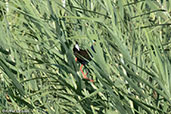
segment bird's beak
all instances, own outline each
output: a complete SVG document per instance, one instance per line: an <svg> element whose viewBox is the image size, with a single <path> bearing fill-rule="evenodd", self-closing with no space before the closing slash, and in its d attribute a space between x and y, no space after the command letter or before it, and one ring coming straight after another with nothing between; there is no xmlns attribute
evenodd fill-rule
<svg viewBox="0 0 171 114"><path fill-rule="evenodd" d="M75 46L75 47L79 52L80 50L80 49L77 43Z"/></svg>

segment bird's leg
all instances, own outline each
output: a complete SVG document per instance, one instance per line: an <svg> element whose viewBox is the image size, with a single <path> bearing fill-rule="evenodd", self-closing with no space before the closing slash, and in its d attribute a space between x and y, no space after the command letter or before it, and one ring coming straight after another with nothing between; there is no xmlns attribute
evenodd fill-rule
<svg viewBox="0 0 171 114"><path fill-rule="evenodd" d="M80 70L82 74L84 79L88 79L87 74L84 74L83 70L82 69L83 65L84 67L83 63L80 67Z"/></svg>
<svg viewBox="0 0 171 114"><path fill-rule="evenodd" d="M75 56L75 62L77 62L77 58Z"/></svg>
<svg viewBox="0 0 171 114"><path fill-rule="evenodd" d="M88 76L87 78L88 71L85 75L82 69L83 65L84 66L83 63L80 67L80 70L83 76L83 78L89 80L90 82L94 82L94 80L88 78Z"/></svg>
<svg viewBox="0 0 171 114"><path fill-rule="evenodd" d="M85 75L82 69L83 65L84 66L83 63L80 67L80 70L83 76L83 78L89 80L90 82L94 82L94 80L88 78L88 76L87 78L88 71ZM75 58L76 63L77 62L77 58Z"/></svg>

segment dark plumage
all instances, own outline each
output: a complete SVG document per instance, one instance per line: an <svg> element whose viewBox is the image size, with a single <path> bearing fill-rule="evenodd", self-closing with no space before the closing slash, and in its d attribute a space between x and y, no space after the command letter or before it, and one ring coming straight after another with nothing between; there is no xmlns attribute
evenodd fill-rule
<svg viewBox="0 0 171 114"><path fill-rule="evenodd" d="M79 49L78 43L76 43L73 49L74 54L78 61L79 62L84 65L88 63L88 61L92 60L91 59L90 54L90 52L86 49L87 50Z"/></svg>

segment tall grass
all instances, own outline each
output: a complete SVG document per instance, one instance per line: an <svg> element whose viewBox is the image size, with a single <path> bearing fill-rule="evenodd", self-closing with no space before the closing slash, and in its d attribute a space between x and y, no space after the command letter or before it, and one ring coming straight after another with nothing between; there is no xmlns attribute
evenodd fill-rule
<svg viewBox="0 0 171 114"><path fill-rule="evenodd" d="M0 2L0 87L0 108L1 112L6 113L13 111L20 111L36 114L42 113L55 114L66 114L70 113L75 114L126 114L167 114L171 113L171 47L171 34L170 23L171 0L142 0L140 1L126 0L73 0L4 0ZM80 64L75 62L72 49L75 41L78 41L82 48L89 49L93 56L92 61L84 68L90 78L96 81L92 83L84 80L79 69ZM90 47L93 43L93 39L97 40L94 46L96 53L91 51Z"/></svg>

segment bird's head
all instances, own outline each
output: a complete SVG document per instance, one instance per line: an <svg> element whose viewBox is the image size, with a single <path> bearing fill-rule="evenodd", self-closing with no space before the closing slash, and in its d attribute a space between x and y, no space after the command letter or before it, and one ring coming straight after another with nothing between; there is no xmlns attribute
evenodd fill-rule
<svg viewBox="0 0 171 114"><path fill-rule="evenodd" d="M77 41L76 44L74 46L73 51L75 52L80 51L80 49Z"/></svg>

